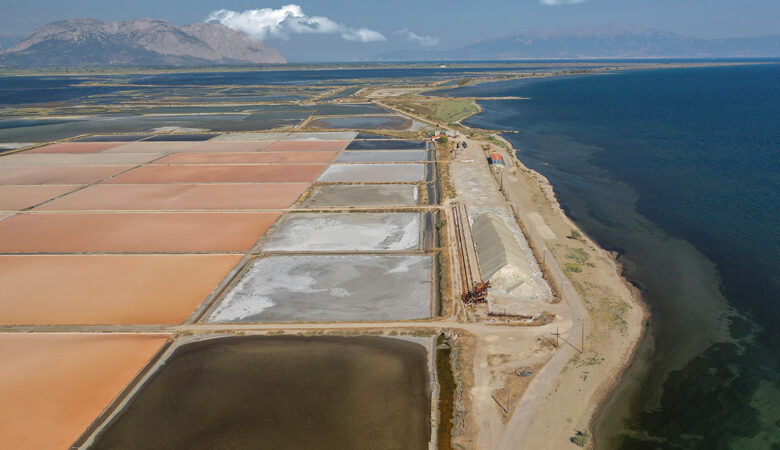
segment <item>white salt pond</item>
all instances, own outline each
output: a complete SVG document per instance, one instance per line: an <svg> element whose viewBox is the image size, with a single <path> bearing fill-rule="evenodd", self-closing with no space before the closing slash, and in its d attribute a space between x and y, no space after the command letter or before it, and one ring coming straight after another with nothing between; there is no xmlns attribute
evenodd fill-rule
<svg viewBox="0 0 780 450"><path fill-rule="evenodd" d="M390 152L386 151L377 151L368 150L364 151L345 151L340 154L335 162L421 162L426 160L427 156L425 150L403 150Z"/></svg>
<svg viewBox="0 0 780 450"><path fill-rule="evenodd" d="M408 184L369 184L343 185L338 184L334 185L324 185L313 188L310 194L301 205L302 208L335 207L372 207L383 206L387 207L408 206L415 206L418 202L418 193L416 185Z"/></svg>
<svg viewBox="0 0 780 450"><path fill-rule="evenodd" d="M405 320L429 317L431 313L433 257L429 255L304 255L288 256L272 255L253 262L208 317L207 322L256 322L325 321Z"/></svg>
<svg viewBox="0 0 780 450"><path fill-rule="evenodd" d="M420 234L421 218L419 213L290 213L283 218L260 248L264 251L294 252L317 251L329 252L340 251L398 251L417 250L420 246Z"/></svg>
<svg viewBox="0 0 780 450"><path fill-rule="evenodd" d="M425 164L333 164L326 169L317 181L324 182L410 182L423 181L425 176Z"/></svg>

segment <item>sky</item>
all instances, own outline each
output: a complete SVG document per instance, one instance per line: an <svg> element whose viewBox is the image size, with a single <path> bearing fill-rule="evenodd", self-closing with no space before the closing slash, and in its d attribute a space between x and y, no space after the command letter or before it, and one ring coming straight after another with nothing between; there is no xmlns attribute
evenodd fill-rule
<svg viewBox="0 0 780 450"><path fill-rule="evenodd" d="M780 33L780 0L447 0L290 0L284 1L238 0L0 0L0 29L2 33L24 35L41 25L58 20L76 17L87 17L110 21L151 17L182 25L210 20L247 32L271 47L279 49L291 61L320 60L350 60L401 49L435 50L456 48L489 37L535 30L613 26L668 31L704 38L745 37Z"/></svg>

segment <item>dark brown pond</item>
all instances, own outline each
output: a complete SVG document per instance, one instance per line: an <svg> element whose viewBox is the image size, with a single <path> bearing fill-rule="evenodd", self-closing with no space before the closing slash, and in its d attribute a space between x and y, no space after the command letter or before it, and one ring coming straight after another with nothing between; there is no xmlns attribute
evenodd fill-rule
<svg viewBox="0 0 780 450"><path fill-rule="evenodd" d="M211 339L181 346L96 439L93 448L175 448L350 449L426 449L430 438L430 398L426 348L418 344L396 339L376 337L336 337L254 336Z"/></svg>

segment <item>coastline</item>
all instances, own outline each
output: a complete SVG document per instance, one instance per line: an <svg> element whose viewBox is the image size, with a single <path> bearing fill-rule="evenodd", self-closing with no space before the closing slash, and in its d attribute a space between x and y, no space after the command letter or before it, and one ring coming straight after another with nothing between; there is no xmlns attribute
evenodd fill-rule
<svg viewBox="0 0 780 450"><path fill-rule="evenodd" d="M408 129L329 129L313 117L352 117L327 114L326 98L312 98L314 111L297 124L244 134L257 140L302 141L350 130L359 145L375 139L429 141L433 130L451 130L449 142L426 146L423 181L414 182L403 207L326 206L313 212L417 212L428 218L420 229L420 247L432 259L430 316L399 321L238 323L208 323L198 319L244 263L240 261L182 324L4 325L5 334L165 334L177 343L195 336L262 335L336 336L377 335L410 340L428 338L428 371L431 384L431 447L466 449L575 448L572 438L588 430L587 448L630 448L659 445L681 448L763 448L763 443L780 442L780 415L773 398L780 398L774 340L778 335L775 280L765 276L780 267L771 234L772 200L778 184L762 178L778 160L772 142L780 142L772 123L771 96L746 95L742 104L734 96L752 91L731 86L745 80L731 76L729 85L710 77L678 76L665 85L658 69L649 74L667 89L655 89L645 73L631 74L652 90L670 93L681 112L679 92L709 85L719 89L703 93L714 103L728 106L728 124L712 121L700 103L689 109L711 128L694 127L665 108L673 127L660 120L656 127L622 126L621 119L661 117L638 100L646 90L621 89L620 70L612 78L552 73L526 96L480 97L480 93L523 95L525 83L465 92L478 96L432 98L416 87L399 101L372 96L368 87L345 100L357 118L397 114L414 120ZM519 271L547 281L552 297L509 300L494 290L486 306L461 302L467 271L481 280L477 244L459 212L469 221L491 213L499 216L521 247ZM117 410L142 387L166 346L135 374L81 438L90 437L109 409ZM448 343L452 411L438 409L436 392L447 390L431 357L439 352L435 334L443 335ZM719 138L718 130L738 130L747 123L760 139L739 141ZM160 127L147 134L208 134L204 128ZM717 253L738 247L750 260L725 260ZM317 184L310 184L284 212L301 207ZM694 230L713 231L698 237L674 226L676 217ZM485 160L494 151L507 163L502 172ZM0 153L7 156L48 145L38 143ZM589 78L569 88L552 78ZM436 437L441 424L453 424L449 437ZM28 214L21 206L10 205L7 217ZM677 150L700 147L703 160ZM776 91L778 79L743 78L762 81ZM234 143L241 132L218 131ZM405 106L427 102L431 107L406 111ZM364 113L377 110L371 103L388 109L388 114ZM692 182L722 173L709 184ZM725 288L749 287L736 296ZM668 137L653 148L653 135ZM713 201L718 209L695 208ZM57 142L89 140L66 136ZM578 103L576 93L592 94ZM692 161L700 168L717 170L694 172ZM166 121L174 115L152 114ZM612 91L629 98L610 98ZM751 311L750 304L769 306ZM727 246L730 236L739 245ZM462 250L473 243L474 253ZM207 115L189 111L186 116Z"/></svg>
<svg viewBox="0 0 780 450"><path fill-rule="evenodd" d="M542 226L556 230L556 239L549 242L571 240L564 237L571 230L577 230L584 244L594 254L596 263L595 273L607 289L613 290L629 307L624 332L609 333L610 323L589 313L587 318L588 342L595 342L594 346L586 345L591 358L604 358L598 365L580 361L572 347L563 346L552 355L529 385L515 409L524 414L512 414L498 442L486 440L499 448L515 448L516 442L522 442L524 448L557 449L571 445L570 439L577 431L588 430L592 433L594 421L608 397L636 356L639 345L646 332L649 310L636 287L623 276L622 269L615 257L588 237L573 220L566 215L555 194L554 187L547 178L526 166L516 158L516 149L497 132L472 128L457 122L457 129L476 143L488 145L504 154L504 159L512 165L506 169L515 173L504 177L502 194L508 207L518 206L524 214L535 213L542 216ZM378 104L401 114L419 119L444 129L453 129L452 124L443 124L374 100ZM564 327L561 334L567 339L580 333L570 317L558 322ZM566 253L555 249L551 252L559 269L566 267ZM536 234L537 223L523 221L524 233ZM587 297L583 302L581 291L579 305L569 305L574 308L589 309ZM478 428L480 448L486 448L484 429ZM526 236L527 241L548 241L539 236ZM580 283L571 277L577 274L566 271L568 282ZM496 176L495 187L499 190L499 181ZM553 359L561 359L554 368ZM497 142L503 143L499 148L495 148ZM471 408L476 401L471 398ZM475 368L480 361L474 360Z"/></svg>
<svg viewBox="0 0 780 450"><path fill-rule="evenodd" d="M593 434L593 422L603 407L609 395L621 379L626 370L636 357L639 345L647 330L646 324L650 316L650 312L639 291L624 275L622 267L615 256L597 245L571 218L566 215L555 194L554 186L543 175L526 167L516 156L515 150L508 141L499 135L494 136L507 145L507 152L511 153L510 159L526 180L536 184L544 196L547 206L551 208L560 221L573 230L577 230L585 241L601 255L607 263L607 268L598 268L608 277L618 282L624 291L624 298L636 313L627 318L627 332L625 336L619 333L610 335L606 338L618 344L611 354L614 358L608 366L604 366L598 386L591 390L585 405L580 410L572 409L564 411L575 424L579 423L578 429L587 428ZM565 373L562 371L559 382L567 383L567 378L571 379L578 371L572 370ZM603 320L589 313L593 328L603 326ZM531 443L523 441L532 448L545 448L542 440ZM559 266L564 266L566 262L555 256ZM571 281L576 281L570 272L566 272ZM550 395L550 393L537 392L536 395ZM504 182L512 186L512 178ZM544 411L536 411L536 415L543 415ZM544 420L541 416L532 422ZM594 441L598 440L598 436L594 436ZM584 387L581 392L588 392ZM600 349L606 347L598 344ZM590 375L596 375L593 370ZM574 417L580 416L579 421ZM567 418L557 417L558 420Z"/></svg>
<svg viewBox="0 0 780 450"><path fill-rule="evenodd" d="M637 72L608 78L594 77L525 84L519 83L460 91L456 95L525 95L538 99L533 102L483 103L486 113L465 123L478 129L513 129L519 134L501 134L520 151L517 156L530 167L549 178L565 211L608 250L618 250L628 279L641 289L642 299L651 308L652 318L629 363L594 413L591 425L597 448L632 448L664 441L671 446L683 448L761 448L765 444L778 442L776 403L768 400L777 376L776 346L771 340L777 336L776 308L777 253L772 246L771 220L773 183L761 177L778 160L772 144L778 132L771 124L776 111L769 100L777 89L777 66ZM742 128L754 131L751 145L735 140ZM705 403L708 414L696 414Z"/></svg>
<svg viewBox="0 0 780 450"><path fill-rule="evenodd" d="M649 327L649 322L652 317L649 307L643 298L641 292L626 276L622 265L614 256L613 259L616 267L616 271L625 282L627 287L632 294L636 303L643 310L643 319L640 333L633 345L624 364L619 369L617 374L610 382L598 400L596 407L590 419L588 427L592 430L593 438L593 447L598 448L599 437L595 430L595 422L606 406L609 396L614 390L623 378L629 366L633 364L637 357L640 349L640 344L646 337Z"/></svg>

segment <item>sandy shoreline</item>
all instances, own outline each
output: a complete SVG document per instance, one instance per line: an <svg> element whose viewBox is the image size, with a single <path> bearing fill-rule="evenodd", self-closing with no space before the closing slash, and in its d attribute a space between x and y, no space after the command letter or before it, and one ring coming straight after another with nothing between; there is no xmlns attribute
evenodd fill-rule
<svg viewBox="0 0 780 450"><path fill-rule="evenodd" d="M507 144L508 149L498 149L514 167L507 168L503 183L503 196L508 206L514 206L527 239L532 245L535 241L543 246L542 253L553 256L558 267L567 268L570 261L567 257L569 251L587 252L589 260L581 272L564 271L563 283L569 284L570 314L558 312L559 318L556 322L566 339L579 343L581 330L577 317L580 313L587 333L584 352L581 356L571 347L562 347L553 353L522 395L514 410L523 412L498 421L494 405L476 399L485 388L479 373L485 362L482 358L491 356L489 344L481 343L482 351L475 354L474 366L478 374L471 401L479 431L478 448L514 448L519 441L524 448L555 449L571 445L570 438L578 431L592 428L592 422L607 397L633 359L644 332L649 313L638 291L622 274L622 270L614 256L596 245L564 212L555 196L554 188L544 176L529 169L514 157L514 149L499 136L495 136ZM623 312L617 317L604 313L603 309L617 308ZM579 239L570 239L571 230L578 230ZM489 143L484 141L470 141L471 147ZM534 359L528 354L521 362L529 362Z"/></svg>
<svg viewBox="0 0 780 450"><path fill-rule="evenodd" d="M577 277L578 273L566 272L573 282L582 281L577 279L600 278L605 287L617 290L617 295L630 306L634 313L625 317L625 327L622 333L616 333L603 330L603 326L610 328L609 324L605 324L605 318L596 316L590 311L590 329L595 329L605 334L599 336L593 336L597 342L590 345L586 344L586 352L596 352L602 356L607 364L592 366L588 373L583 377L578 370L563 371L558 381L562 383L576 383L581 379L584 386L578 391L583 393L587 401L575 402L570 402L570 407L559 411L567 417L544 417L546 411L536 411L542 422L571 422L577 425L577 429L592 429L592 423L607 397L635 356L638 345L646 329L645 324L649 316L649 311L641 298L640 292L623 275L621 267L613 255L601 248L584 233L565 213L555 195L554 186L542 175L526 167L515 156L515 150L505 139L496 137L507 144L511 160L517 165L518 177L526 180L514 180L510 175L504 182L507 187L509 200L518 200L520 190L527 192L528 183L535 184L544 195L548 208L554 210L546 218L551 228L555 228L556 222L579 232L584 243L603 258L604 266L596 267L598 274L585 277ZM553 445L549 440L550 436L538 429L532 431L523 443L531 448L556 448L558 444ZM567 402L566 398L556 394L561 391L552 392L551 403L557 400ZM565 266L566 260L556 255L558 263ZM581 293L585 302L589 302L589 294ZM565 436L565 441L560 444L568 442L569 436ZM599 381L589 383L588 378Z"/></svg>
<svg viewBox="0 0 780 450"><path fill-rule="evenodd" d="M478 438L476 448L515 448L519 441L523 448L558 449L572 445L570 439L577 431L592 430L593 421L610 393L634 358L645 330L649 312L638 291L624 276L615 256L598 246L565 214L555 194L553 185L543 175L526 167L515 156L515 148L498 134L489 135L507 146L502 148L484 138L485 130L477 130L458 123L461 134L481 133L468 139L469 147L459 158L483 157L481 145L491 145L491 151L499 151L510 165L505 171L502 190L505 207L514 206L526 219L521 224L528 241L545 242L560 269L568 266L567 251L585 251L588 255L587 266L576 272L565 270L567 283L576 284L580 299L569 307L588 309L585 326L587 333L584 357L566 345L555 351L524 392L516 410L523 409L523 414L512 414L507 423L502 423L497 414L477 399L485 388L479 381L480 364L486 364L477 351L473 362L477 379L470 398L473 419L477 421ZM564 314L555 324L561 325L561 334L578 342L581 329L574 324L573 316ZM423 120L443 129L452 129L448 126L404 111L395 111ZM601 309L616 308L623 310L619 316L612 317ZM500 190L499 180L497 176L493 180L494 189ZM453 161L450 170L459 163L472 160ZM490 356L490 352L482 348L481 356ZM527 220L527 214L535 214L534 220ZM495 411L497 406L489 401L488 405ZM575 229L579 238L571 239ZM609 294L601 297L602 290Z"/></svg>

